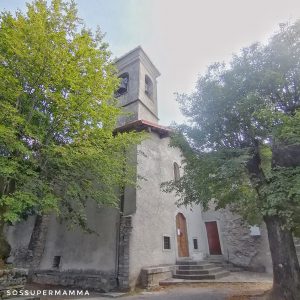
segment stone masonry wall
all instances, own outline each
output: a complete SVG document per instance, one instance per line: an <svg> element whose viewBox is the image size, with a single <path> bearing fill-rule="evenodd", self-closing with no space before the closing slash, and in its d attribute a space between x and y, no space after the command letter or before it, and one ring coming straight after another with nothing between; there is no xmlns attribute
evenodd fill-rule
<svg viewBox="0 0 300 300"><path fill-rule="evenodd" d="M223 218L222 223L223 225L221 230L223 238L225 241L227 251L224 254L225 258L235 265L237 265L253 271L265 271L265 266L258 261L257 258L260 254L259 252L262 247L263 240L261 235L259 236L250 236L249 225L245 224L240 216L233 215L233 214L226 210L222 211Z"/></svg>
<svg viewBox="0 0 300 300"><path fill-rule="evenodd" d="M220 240L222 248L222 253L225 260L230 262L235 265L251 271L266 272L272 272L272 266L267 234L264 224L259 226L261 235L257 236L250 236L250 226L244 222L241 217L233 213L228 209L223 209L216 211L211 210L203 213L204 221L217 221L219 230Z"/></svg>
<svg viewBox="0 0 300 300"><path fill-rule="evenodd" d="M132 220L131 216L123 216L122 218L121 216L120 227L119 247L118 260L118 281L119 289L124 291L129 290L129 248L130 236L132 229Z"/></svg>
<svg viewBox="0 0 300 300"><path fill-rule="evenodd" d="M31 278L32 282L40 284L44 284L55 285L93 290L101 292L107 292L116 289L116 280L114 272L104 272L92 270L69 270L65 271L55 270L40 270L31 274Z"/></svg>
<svg viewBox="0 0 300 300"><path fill-rule="evenodd" d="M9 240L13 245L8 262L13 264L15 267L22 268L36 269L39 267L42 256L44 252L46 237L49 224L49 216L47 215L33 217L34 219L33 226L25 222L18 224L18 230L23 227L24 232L26 232L26 236L28 236L27 243L17 243L19 238L18 234L12 238L12 236L9 236Z"/></svg>
<svg viewBox="0 0 300 300"><path fill-rule="evenodd" d="M28 272L26 269L20 269L14 268L12 269L8 269L0 270L0 287L7 287L19 285L23 285L26 283Z"/></svg>
<svg viewBox="0 0 300 300"><path fill-rule="evenodd" d="M3 299L7 297L7 292L10 290L22 289L27 281L28 271L29 270L24 269L20 269L15 268L11 269L8 269L0 270L0 299Z"/></svg>

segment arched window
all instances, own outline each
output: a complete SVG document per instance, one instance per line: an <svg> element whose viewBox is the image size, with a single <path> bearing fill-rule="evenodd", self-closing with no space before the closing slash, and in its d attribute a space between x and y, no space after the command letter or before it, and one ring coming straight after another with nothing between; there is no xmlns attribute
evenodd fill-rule
<svg viewBox="0 0 300 300"><path fill-rule="evenodd" d="M145 75L145 92L150 99L154 98L153 97L153 85L152 81L148 75Z"/></svg>
<svg viewBox="0 0 300 300"><path fill-rule="evenodd" d="M118 97L126 93L128 89L129 75L128 73L124 73L119 76L120 82L119 88L118 89L115 94L116 97Z"/></svg>
<svg viewBox="0 0 300 300"><path fill-rule="evenodd" d="M177 181L180 179L180 170L179 166L175 161L174 164L174 180Z"/></svg>

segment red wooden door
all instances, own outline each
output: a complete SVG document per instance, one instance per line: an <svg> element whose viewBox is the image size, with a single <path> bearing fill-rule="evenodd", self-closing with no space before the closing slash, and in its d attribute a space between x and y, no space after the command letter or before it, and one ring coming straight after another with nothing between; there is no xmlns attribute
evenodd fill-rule
<svg viewBox="0 0 300 300"><path fill-rule="evenodd" d="M186 220L183 214L182 213L178 213L176 217L177 238L178 249L178 253L179 257L188 257L189 255L188 240L187 231Z"/></svg>
<svg viewBox="0 0 300 300"><path fill-rule="evenodd" d="M207 234L209 249L210 254L213 255L220 255L222 254L219 236L217 224L216 220L211 222L205 222Z"/></svg>

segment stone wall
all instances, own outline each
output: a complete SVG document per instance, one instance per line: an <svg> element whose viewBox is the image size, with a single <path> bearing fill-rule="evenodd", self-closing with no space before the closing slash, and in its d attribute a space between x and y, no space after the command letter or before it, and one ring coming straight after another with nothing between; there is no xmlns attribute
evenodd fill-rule
<svg viewBox="0 0 300 300"><path fill-rule="evenodd" d="M36 218L36 216L29 216L28 219L15 224L14 226L6 226L5 233L8 241L11 247L11 251L10 256L7 260L8 263L13 263L14 266L18 268L29 268L31 264L33 256L33 251L29 249L29 245L34 227Z"/></svg>
<svg viewBox="0 0 300 300"><path fill-rule="evenodd" d="M93 290L101 292L105 292L110 291L116 289L117 285L116 278L114 272L104 272L92 270L69 270L65 271L53 270L39 270L31 274L31 282L40 284L44 284L64 286L72 288L80 288L89 290Z"/></svg>
<svg viewBox="0 0 300 300"><path fill-rule="evenodd" d="M66 225L54 216L33 217L14 226L8 226L6 233L9 241L12 246L10 261L14 266L30 268L29 278L32 282L76 286L91 289L94 287L98 290L107 291L116 288L117 284L116 261L117 263L117 235L119 224L119 210L112 208L99 208L93 203L88 203L88 220L90 227L95 233L91 234L87 234L80 228L69 229ZM57 268L53 266L55 256L60 257L60 262Z"/></svg>
<svg viewBox="0 0 300 300"><path fill-rule="evenodd" d="M28 270L26 269L19 269L13 268L15 269L8 269L0 270L0 290L5 289L9 287L14 287L18 286L23 285L26 283L28 274Z"/></svg>
<svg viewBox="0 0 300 300"><path fill-rule="evenodd" d="M262 247L263 240L261 235L257 236L251 236L250 233L249 226L244 222L240 216L232 215L227 209L222 211L223 216L222 229L222 236L225 241L227 250L224 254L227 260L228 260L235 265L243 267L249 270L265 272L266 268L263 264L259 262L258 256L263 253L259 253Z"/></svg>
<svg viewBox="0 0 300 300"><path fill-rule="evenodd" d="M23 246L23 247L16 248L11 250L10 256L7 260L7 263L12 263L15 267L20 268L30 268L33 258L33 252L26 247Z"/></svg>
<svg viewBox="0 0 300 300"><path fill-rule="evenodd" d="M87 217L88 227L94 232L89 234L83 231L82 228L77 227L69 228L67 224L53 216L50 219L45 245L39 269L43 270L48 270L53 268L55 257L60 257L59 271L78 270L92 270L105 272L110 274L116 271L116 267L117 255L116 251L117 247L117 239L119 223L119 211L114 208L98 207L93 201L87 201Z"/></svg>
<svg viewBox="0 0 300 300"><path fill-rule="evenodd" d="M233 213L228 209L224 209L216 211L212 210L203 213L204 221L218 221L218 226L222 252L224 259L235 265L250 271L266 272L272 272L272 265L270 252L268 243L267 232L264 224L260 225L260 235L256 236L250 236L250 226L244 222L241 217Z"/></svg>
<svg viewBox="0 0 300 300"><path fill-rule="evenodd" d="M151 288L159 286L159 282L163 280L171 278L175 270L175 266L173 265L169 265L171 266L160 266L145 268L142 269L141 274L141 284L143 288Z"/></svg>

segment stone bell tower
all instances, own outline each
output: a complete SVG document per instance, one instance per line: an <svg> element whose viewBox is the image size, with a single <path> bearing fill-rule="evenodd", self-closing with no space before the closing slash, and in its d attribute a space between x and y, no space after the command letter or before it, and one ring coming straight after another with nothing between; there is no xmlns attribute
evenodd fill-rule
<svg viewBox="0 0 300 300"><path fill-rule="evenodd" d="M116 94L120 102L120 104L128 114L128 116L121 117L118 125L122 126L128 123L138 120L145 120L157 124L158 120L157 111L157 82L156 78L160 75L160 73L140 46L139 46L115 61L119 74L119 78L121 79L120 86Z"/></svg>

